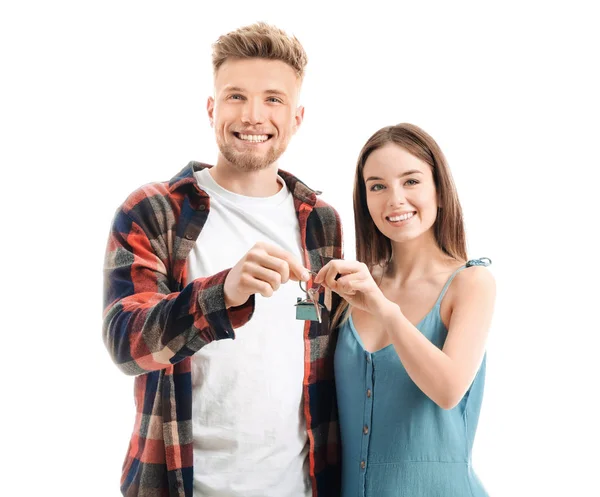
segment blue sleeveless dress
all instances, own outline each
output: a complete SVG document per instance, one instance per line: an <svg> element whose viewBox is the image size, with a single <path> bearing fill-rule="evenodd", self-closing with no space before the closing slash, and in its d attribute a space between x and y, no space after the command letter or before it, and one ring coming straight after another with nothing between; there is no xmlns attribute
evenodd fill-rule
<svg viewBox="0 0 600 497"><path fill-rule="evenodd" d="M342 497L488 497L487 493L474 472L471 463L471 452L479 416L484 386L485 358L471 386L458 405L450 410L441 409L421 391L409 377L392 344L372 354L366 351L350 317L340 328L335 355L335 372L342 447ZM440 304L452 280L458 272L472 265L488 265L488 259L477 259L468 262L451 275L430 312L418 323L417 328L434 344L441 349L448 332L440 317Z"/></svg>

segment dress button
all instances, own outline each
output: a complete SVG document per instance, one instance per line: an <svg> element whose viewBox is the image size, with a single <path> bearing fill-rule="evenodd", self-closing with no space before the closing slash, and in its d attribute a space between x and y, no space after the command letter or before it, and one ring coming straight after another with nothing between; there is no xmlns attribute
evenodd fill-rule
<svg viewBox="0 0 600 497"><path fill-rule="evenodd" d="M369 390L368 388L367 393L367 397L370 398L371 398L372 393L370 388Z"/></svg>
<svg viewBox="0 0 600 497"><path fill-rule="evenodd" d="M363 461L361 461L360 465L361 469L365 469L366 465L366 463L363 459Z"/></svg>
<svg viewBox="0 0 600 497"><path fill-rule="evenodd" d="M206 210L206 206L203 204L199 206L199 210L201 211L205 211Z"/></svg>
<svg viewBox="0 0 600 497"><path fill-rule="evenodd" d="M189 233L186 233L185 235L185 239L190 240L192 240L193 239L193 235Z"/></svg>
<svg viewBox="0 0 600 497"><path fill-rule="evenodd" d="M366 424L363 429L363 432L365 435L368 434L369 430L368 426Z"/></svg>
<svg viewBox="0 0 600 497"><path fill-rule="evenodd" d="M371 362L371 359L370 354L367 353L366 358L367 362Z"/></svg>

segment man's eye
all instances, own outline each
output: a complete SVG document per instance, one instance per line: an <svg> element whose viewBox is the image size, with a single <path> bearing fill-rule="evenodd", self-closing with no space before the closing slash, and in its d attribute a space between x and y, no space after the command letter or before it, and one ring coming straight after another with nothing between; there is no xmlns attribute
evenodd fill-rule
<svg viewBox="0 0 600 497"><path fill-rule="evenodd" d="M269 97L268 100L269 102L276 103L282 103L281 99L280 99L276 97Z"/></svg>
<svg viewBox="0 0 600 497"><path fill-rule="evenodd" d="M229 99L239 100L243 99L243 96L238 94L232 94L234 95L230 95Z"/></svg>

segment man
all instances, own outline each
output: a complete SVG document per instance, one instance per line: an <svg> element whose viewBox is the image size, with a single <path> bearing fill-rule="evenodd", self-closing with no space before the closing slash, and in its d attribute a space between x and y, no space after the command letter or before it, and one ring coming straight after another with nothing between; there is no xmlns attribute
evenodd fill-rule
<svg viewBox="0 0 600 497"><path fill-rule="evenodd" d="M259 22L220 37L213 46L214 96L208 99L208 116L215 133L219 152L215 167L192 162L169 182L147 185L134 192L117 211L108 244L105 266L105 304L103 338L114 361L124 373L135 376L136 422L123 469L121 492L127 496L273 496L339 496L339 449L333 361L336 336L328 331L329 316L339 304L335 296L321 290L322 322L296 320L295 299L301 295L298 280L311 287L309 270L316 272L332 258L342 258L340 220L335 210L317 198L318 193L278 167L277 161L302 122L304 109L297 103L307 57L299 41L276 28Z"/></svg>

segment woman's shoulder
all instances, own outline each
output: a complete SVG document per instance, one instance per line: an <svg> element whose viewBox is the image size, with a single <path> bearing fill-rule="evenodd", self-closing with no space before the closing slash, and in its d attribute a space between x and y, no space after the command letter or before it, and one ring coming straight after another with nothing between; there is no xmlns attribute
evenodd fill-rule
<svg viewBox="0 0 600 497"><path fill-rule="evenodd" d="M477 263L481 259L471 260L466 263L467 267L459 272L455 277L451 287L456 297L472 297L474 292L482 292L488 294L495 294L495 279L492 272L488 269L487 265Z"/></svg>

